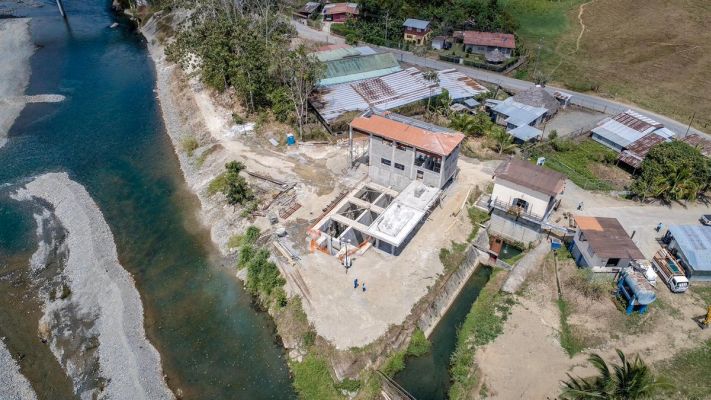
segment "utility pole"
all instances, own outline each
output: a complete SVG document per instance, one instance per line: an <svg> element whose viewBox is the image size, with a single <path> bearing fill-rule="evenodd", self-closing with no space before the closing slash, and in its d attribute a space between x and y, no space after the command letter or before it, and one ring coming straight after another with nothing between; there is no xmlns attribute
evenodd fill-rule
<svg viewBox="0 0 711 400"><path fill-rule="evenodd" d="M696 113L695 111L692 116L686 131L684 136L686 137L688 134L691 126L695 117Z"/></svg>
<svg viewBox="0 0 711 400"><path fill-rule="evenodd" d="M61 15L65 20L66 18L66 16L63 5L62 0L56 0L56 3L59 9Z"/></svg>
<svg viewBox="0 0 711 400"><path fill-rule="evenodd" d="M388 30L389 16L389 12L390 11L386 12L385 27L385 42L387 47L389 47L388 44Z"/></svg>
<svg viewBox="0 0 711 400"><path fill-rule="evenodd" d="M542 36L539 40L537 52L536 61L534 67L534 72L533 74L535 80L535 78L539 62L542 45L542 38L543 40Z"/></svg>

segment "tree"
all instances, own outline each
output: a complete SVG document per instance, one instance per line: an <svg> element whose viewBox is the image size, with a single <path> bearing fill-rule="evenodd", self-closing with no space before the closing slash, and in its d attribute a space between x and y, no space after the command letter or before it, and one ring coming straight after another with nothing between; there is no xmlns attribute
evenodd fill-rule
<svg viewBox="0 0 711 400"><path fill-rule="evenodd" d="M284 85L288 90L288 94L293 105L299 131L300 138L303 140L303 126L306 121L308 110L308 98L324 71L324 66L318 59L308 54L304 46L300 45L298 48L288 53L285 60L281 64L281 74Z"/></svg>
<svg viewBox="0 0 711 400"><path fill-rule="evenodd" d="M658 382L647 365L637 356L630 362L620 349L616 350L621 364L612 364L612 372L607 364L598 354L592 354L588 360L598 371L598 376L587 378L576 378L568 374L568 381L562 382L564 386L560 398L571 400L596 399L621 400L650 399L656 390L664 385Z"/></svg>
<svg viewBox="0 0 711 400"><path fill-rule="evenodd" d="M515 146L513 143L513 138L503 127L497 126L493 126L488 136L492 143L492 148L500 154L511 152Z"/></svg>
<svg viewBox="0 0 711 400"><path fill-rule="evenodd" d="M486 135L493 129L494 124L486 113L478 113L472 116L468 114L458 114L453 116L450 127L468 135L477 137Z"/></svg>
<svg viewBox="0 0 711 400"><path fill-rule="evenodd" d="M427 100L427 110L430 114L430 107L431 101L434 96L434 90L439 84L439 77L436 71L432 70L423 72L423 77L426 81L430 82L430 95ZM414 50L413 53L418 54ZM416 51L419 47L415 49Z"/></svg>
<svg viewBox="0 0 711 400"><path fill-rule="evenodd" d="M234 206L243 204L254 199L254 193L240 173L245 167L241 162L231 161L225 165L226 170L225 177L225 183L223 188L223 192L227 198L228 203Z"/></svg>
<svg viewBox="0 0 711 400"><path fill-rule="evenodd" d="M711 179L711 163L701 154L699 150L681 141L673 141L655 146L649 151L640 168L640 174L631 186L631 192L643 199L647 197L655 197L664 201L685 200L695 200L699 194L708 189Z"/></svg>

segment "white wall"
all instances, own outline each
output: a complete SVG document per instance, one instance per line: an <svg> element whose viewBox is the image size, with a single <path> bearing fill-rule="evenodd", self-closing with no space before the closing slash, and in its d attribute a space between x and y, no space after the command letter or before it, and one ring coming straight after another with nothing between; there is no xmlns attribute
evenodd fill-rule
<svg viewBox="0 0 711 400"><path fill-rule="evenodd" d="M541 193L531 189L500 178L496 177L492 194L492 198L506 203L510 205L516 197L522 199L529 203L528 213L536 214L542 217L545 215L551 199L551 196Z"/></svg>

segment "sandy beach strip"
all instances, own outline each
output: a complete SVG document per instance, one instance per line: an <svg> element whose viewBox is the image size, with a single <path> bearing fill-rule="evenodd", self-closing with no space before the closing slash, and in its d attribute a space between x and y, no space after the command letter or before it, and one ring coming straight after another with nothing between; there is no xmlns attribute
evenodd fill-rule
<svg viewBox="0 0 711 400"><path fill-rule="evenodd" d="M18 363L13 359L4 342L0 339L0 399L7 400L33 400L38 399L28 380L21 374Z"/></svg>
<svg viewBox="0 0 711 400"><path fill-rule="evenodd" d="M68 233L67 244L69 255L63 273L68 279L72 295L71 300L88 314L95 314L99 345L98 349L100 373L108 382L101 398L118 399L173 399L174 395L168 388L163 375L159 354L145 336L143 306L133 278L119 263L113 235L100 210L83 186L71 180L66 173L49 173L38 177L14 193L12 197L17 200L30 201L38 197L54 206L54 213ZM59 359L61 354L54 353Z"/></svg>
<svg viewBox="0 0 711 400"><path fill-rule="evenodd" d="M7 135L12 125L24 107L26 101L20 101L29 82L30 74L29 60L34 52L34 46L31 41L29 25L30 19L26 18L16 18L12 19L0 19L0 56L0 82L0 148L6 141Z"/></svg>

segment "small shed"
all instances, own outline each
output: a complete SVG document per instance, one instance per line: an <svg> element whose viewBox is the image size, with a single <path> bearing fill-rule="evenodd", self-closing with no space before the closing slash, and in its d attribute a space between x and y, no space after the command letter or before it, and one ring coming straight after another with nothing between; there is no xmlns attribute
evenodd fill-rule
<svg viewBox="0 0 711 400"><path fill-rule="evenodd" d="M437 36L432 39L431 43L431 47L434 49L439 50L447 50L451 48L452 44L446 36Z"/></svg>
<svg viewBox="0 0 711 400"><path fill-rule="evenodd" d="M574 220L577 228L571 248L571 253L577 264L582 267L608 267L625 268L634 260L642 260L646 258L616 218L591 217L587 216L575 216Z"/></svg>
<svg viewBox="0 0 711 400"><path fill-rule="evenodd" d="M528 125L521 125L509 131L516 141L524 143L530 141L534 140L541 137L543 133L542 131L538 129Z"/></svg>

